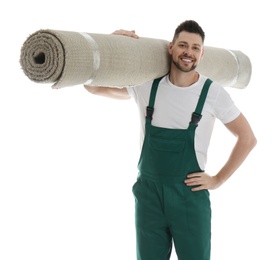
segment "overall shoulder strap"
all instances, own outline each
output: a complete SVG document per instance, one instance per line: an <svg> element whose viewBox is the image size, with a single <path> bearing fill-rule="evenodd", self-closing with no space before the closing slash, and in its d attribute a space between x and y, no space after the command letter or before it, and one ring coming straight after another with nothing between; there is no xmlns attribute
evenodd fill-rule
<svg viewBox="0 0 279 260"><path fill-rule="evenodd" d="M165 76L163 76L154 80L152 85L149 100L149 104L146 109L146 120L147 120L151 121L153 116L154 108L155 99L158 87L160 80Z"/></svg>
<svg viewBox="0 0 279 260"><path fill-rule="evenodd" d="M200 95L195 111L194 113L193 111L191 122L189 122L195 125L198 125L198 123L202 117L201 113L206 99L209 88L212 82L212 80L208 78L205 82Z"/></svg>

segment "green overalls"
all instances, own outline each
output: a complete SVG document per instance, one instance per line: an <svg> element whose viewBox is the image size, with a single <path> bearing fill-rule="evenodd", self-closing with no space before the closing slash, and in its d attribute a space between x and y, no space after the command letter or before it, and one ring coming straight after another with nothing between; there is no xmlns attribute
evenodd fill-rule
<svg viewBox="0 0 279 260"><path fill-rule="evenodd" d="M208 79L204 84L196 109L192 115L192 119L187 129L171 129L153 126L151 123L157 89L161 78L157 78L153 83L147 110L145 129L145 137L138 165L139 173L137 181L133 187L133 193L135 197L136 238L137 244L137 260L169 260L171 253L173 241L177 255L179 260L210 260L211 222L211 209L210 205L209 192L205 190L195 192L191 191L191 187L187 187L183 181L186 179L186 175L192 172L201 172L196 156L194 145L194 141L195 131L201 118L201 113L207 94L210 85L212 81Z"/></svg>

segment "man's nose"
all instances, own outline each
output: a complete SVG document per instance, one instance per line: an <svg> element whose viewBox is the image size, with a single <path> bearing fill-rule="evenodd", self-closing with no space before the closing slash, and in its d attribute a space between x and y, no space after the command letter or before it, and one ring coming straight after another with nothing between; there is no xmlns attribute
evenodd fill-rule
<svg viewBox="0 0 279 260"><path fill-rule="evenodd" d="M190 57L192 57L192 52L188 49L183 51L183 55Z"/></svg>

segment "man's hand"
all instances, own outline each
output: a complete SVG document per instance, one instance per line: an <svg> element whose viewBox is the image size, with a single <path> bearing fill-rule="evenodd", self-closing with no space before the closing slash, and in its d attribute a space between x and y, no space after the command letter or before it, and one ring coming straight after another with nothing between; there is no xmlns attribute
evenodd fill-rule
<svg viewBox="0 0 279 260"><path fill-rule="evenodd" d="M192 191L197 191L206 189L211 190L218 188L221 184L219 182L216 176L211 176L203 172L198 172L196 173L192 173L187 175L187 179L183 182L188 186L194 186L196 187L192 188Z"/></svg>
<svg viewBox="0 0 279 260"><path fill-rule="evenodd" d="M135 33L135 30L131 30L131 31L120 29L121 30L117 30L112 33L112 34L119 35L128 36L133 38L137 38L136 39L140 37Z"/></svg>

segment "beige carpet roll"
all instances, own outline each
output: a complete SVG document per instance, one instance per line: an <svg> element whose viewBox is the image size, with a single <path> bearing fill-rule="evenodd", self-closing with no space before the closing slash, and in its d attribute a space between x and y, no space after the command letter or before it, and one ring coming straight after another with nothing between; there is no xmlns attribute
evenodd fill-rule
<svg viewBox="0 0 279 260"><path fill-rule="evenodd" d="M58 89L64 87L73 86L82 84L117 87L132 86L139 84L168 73L169 69L170 58L168 52L168 46L169 42L165 40L141 37L138 39L123 36L108 34L101 34L51 30L39 30L28 37L21 47L20 62L22 69L27 77L31 80L38 83L53 83L52 87ZM245 88L248 84L250 80L252 70L250 60L245 54L240 51L235 51L205 46L205 56L198 67L198 71L216 81L227 87Z"/></svg>

